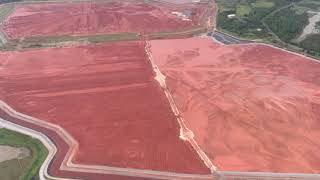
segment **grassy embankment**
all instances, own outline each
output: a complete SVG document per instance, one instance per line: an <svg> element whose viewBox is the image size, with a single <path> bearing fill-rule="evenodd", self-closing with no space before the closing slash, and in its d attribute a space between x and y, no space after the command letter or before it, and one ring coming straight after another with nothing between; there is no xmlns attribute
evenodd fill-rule
<svg viewBox="0 0 320 180"><path fill-rule="evenodd" d="M2 24L5 20L7 17L8 16L9 16L12 11L13 13L14 7L14 5L10 4L6 5L2 5L0 8L0 23ZM7 42L7 38L5 34L3 33L1 29L0 30L0 46L1 46L5 43Z"/></svg>
<svg viewBox="0 0 320 180"><path fill-rule="evenodd" d="M0 163L0 180L34 180L39 179L38 174L40 168L46 157L48 152L44 145L40 141L29 136L25 135L6 129L2 128L0 131L0 145L6 145L14 147L24 147L28 148L31 152L31 156L24 158L19 160L17 159L6 161Z"/></svg>
<svg viewBox="0 0 320 180"><path fill-rule="evenodd" d="M139 40L139 37L137 33L121 33L117 34L104 34L98 35L76 36L71 36L67 35L61 36L42 36L44 37L39 36L31 37L20 39L13 39L9 41L4 45L0 48L0 50L4 50L3 51L7 50L11 51L12 50L17 50L29 48L38 48L59 47L64 46L68 44L90 43L100 43L104 42L121 41L126 41Z"/></svg>
<svg viewBox="0 0 320 180"><path fill-rule="evenodd" d="M20 39L12 39L2 46L0 46L0 50L6 51L7 50L9 51L16 50L34 48L60 47L72 44L87 43L98 43L118 41L134 41L142 39L138 33L120 33L118 34L109 34L78 36L72 36L68 35L60 36L42 36L44 37L39 36L31 37ZM181 31L163 32L145 34L151 39L178 38L183 37L188 37L203 33L207 31L207 28L199 26L200 27L193 27L193 28Z"/></svg>

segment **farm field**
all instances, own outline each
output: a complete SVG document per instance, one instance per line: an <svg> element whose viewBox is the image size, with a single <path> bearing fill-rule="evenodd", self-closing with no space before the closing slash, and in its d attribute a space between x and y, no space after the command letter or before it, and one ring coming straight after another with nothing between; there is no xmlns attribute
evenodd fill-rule
<svg viewBox="0 0 320 180"><path fill-rule="evenodd" d="M154 79L154 74L145 54L143 42L120 42L95 45L87 45L71 47L15 52L0 52L0 99L4 101L17 111L25 114L63 127L79 144L79 148L72 158L72 162L77 164L110 166L176 172L207 174L209 171L198 157L189 144L179 139L179 126L161 88Z"/></svg>
<svg viewBox="0 0 320 180"><path fill-rule="evenodd" d="M10 14L4 22L3 29L6 34L12 39L34 36L76 35L104 34L113 33L130 33L132 32L143 33L175 31L188 29L198 25L206 7L205 4L192 5L170 6L159 3L145 3L137 1L112 1L108 2L84 2L72 3L22 4L16 5L14 12ZM171 12L177 12L188 15L187 20Z"/></svg>
<svg viewBox="0 0 320 180"><path fill-rule="evenodd" d="M196 37L187 39L173 40L157 40L151 41L151 48L154 60L158 65L161 71L166 77L168 87L187 125L193 132L196 140L200 146L212 160L219 170L226 171L275 172L292 173L320 173L320 156L317 152L320 144L319 120L320 116L320 63L297 55L264 45L255 44L247 45L231 45L227 46L216 43L209 38Z"/></svg>

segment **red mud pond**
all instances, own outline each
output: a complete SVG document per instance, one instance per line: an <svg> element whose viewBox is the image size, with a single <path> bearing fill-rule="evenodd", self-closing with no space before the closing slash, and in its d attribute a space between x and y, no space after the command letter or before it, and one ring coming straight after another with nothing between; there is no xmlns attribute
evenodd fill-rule
<svg viewBox="0 0 320 180"><path fill-rule="evenodd" d="M196 141L212 160L219 170L242 171L292 172L309 173L320 173L320 62L313 61L303 57L264 45L234 45L228 46L216 44L210 38L195 38L176 40L156 40L151 42L151 47L154 59L166 77L167 84L188 127L194 132Z"/></svg>
<svg viewBox="0 0 320 180"><path fill-rule="evenodd" d="M14 12L10 14L3 24L3 29L8 36L12 39L33 36L75 35L99 34L129 32L140 32L144 33L166 31L170 31L183 30L198 25L201 18L206 7L205 4L184 5L176 6L161 5L161 3L155 4L150 4L133 1L113 1L109 2L99 2L91 3L87 2L77 3L58 3L20 4L16 5ZM191 14L190 20L183 20L183 18L171 12L176 11L182 13L187 12Z"/></svg>
<svg viewBox="0 0 320 180"><path fill-rule="evenodd" d="M179 139L179 129L178 124L163 91L154 79L154 74L145 54L144 45L139 42L123 42L119 43L107 43L93 46L85 45L76 47L56 48L15 52L0 52L0 99L4 101L17 111L36 118L56 124L64 128L79 144L79 148L72 161L79 164L98 165L178 172L208 174L208 170L189 144Z"/></svg>

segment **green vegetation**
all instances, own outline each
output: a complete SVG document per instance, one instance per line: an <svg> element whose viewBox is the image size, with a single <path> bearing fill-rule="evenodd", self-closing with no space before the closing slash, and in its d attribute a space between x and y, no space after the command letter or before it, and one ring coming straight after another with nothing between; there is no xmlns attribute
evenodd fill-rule
<svg viewBox="0 0 320 180"><path fill-rule="evenodd" d="M187 30L183 31L164 32L151 33L147 36L151 39L156 39L173 38L184 37L188 37L196 35L207 32L207 28L198 26L200 27L195 27L192 29Z"/></svg>
<svg viewBox="0 0 320 180"><path fill-rule="evenodd" d="M39 179L38 174L40 168L48 153L47 149L43 145L40 141L31 137L6 129L1 128L0 131L0 145L6 145L14 147L25 147L31 150L31 156L25 158L20 160L11 160L0 163L0 180L34 180Z"/></svg>
<svg viewBox="0 0 320 180"><path fill-rule="evenodd" d="M217 20L218 24L218 28L231 34L234 35L250 39L270 39L271 35L268 33L268 29L264 26L263 22L263 18L264 18L279 7L285 6L289 4L289 0L217 0L218 5L219 7L219 11ZM236 17L232 18L227 17L231 14L236 14Z"/></svg>
<svg viewBox="0 0 320 180"><path fill-rule="evenodd" d="M47 1L45 0L0 0L0 4L15 3L23 2L34 1Z"/></svg>
<svg viewBox="0 0 320 180"><path fill-rule="evenodd" d="M314 56L320 57L320 34L312 34L314 35L310 35L305 38L307 39L304 39L301 43L301 45L307 52L308 53Z"/></svg>
<svg viewBox="0 0 320 180"><path fill-rule="evenodd" d="M236 15L240 17L248 16L251 12L251 10L250 6L239 4L236 6Z"/></svg>
<svg viewBox="0 0 320 180"><path fill-rule="evenodd" d="M3 22L9 14L13 11L14 7L14 5L3 5L5 6L1 6L0 9L0 22Z"/></svg>
<svg viewBox="0 0 320 180"><path fill-rule="evenodd" d="M319 44L318 37L320 33L312 36L306 39L302 42L297 42L297 38L302 32L305 27L309 22L310 12L320 12L320 0L216 0L219 7L218 18L217 16L218 29L232 35L247 39L255 40L264 42L289 49L298 52L306 52L310 55L315 56L320 58L319 53L320 52L316 45ZM236 16L232 18L227 16L231 14L236 14ZM320 22L315 27L320 30ZM305 44L310 43L310 46Z"/></svg>
<svg viewBox="0 0 320 180"><path fill-rule="evenodd" d="M315 11L319 11L320 9L320 1L314 0L315 1L309 0L305 0L300 3L299 4L300 7L310 8L308 9Z"/></svg>
<svg viewBox="0 0 320 180"><path fill-rule="evenodd" d="M320 20L319 22L317 22L315 27L320 33Z"/></svg>
<svg viewBox="0 0 320 180"><path fill-rule="evenodd" d="M303 14L297 13L293 6L290 6L279 11L266 18L265 22L266 22L272 31L282 40L286 42L289 42L295 38L302 32L304 28L308 23L308 16L306 12L302 13Z"/></svg>
<svg viewBox="0 0 320 180"><path fill-rule="evenodd" d="M121 33L123 34L118 34L104 35L100 35L88 36L87 39L89 42L94 43L106 42L115 41L122 41L127 40L125 41L132 40L139 40L139 35L136 33Z"/></svg>
<svg viewBox="0 0 320 180"><path fill-rule="evenodd" d="M261 8L268 9L274 7L275 3L274 5L274 2L270 1L259 0L253 3L250 4L255 8Z"/></svg>
<svg viewBox="0 0 320 180"><path fill-rule="evenodd" d="M46 44L60 43L67 42L88 41L94 43L104 42L109 41L131 40L137 40L139 37L137 33L121 33L117 34L104 34L98 35L78 36L72 36L68 35L60 36L42 36L44 37L38 36L30 37L26 38L19 43L26 44L35 44L39 43Z"/></svg>
<svg viewBox="0 0 320 180"><path fill-rule="evenodd" d="M21 0L1 0L1 4L10 3L23 1Z"/></svg>
<svg viewBox="0 0 320 180"><path fill-rule="evenodd" d="M98 35L76 36L65 35L61 36L37 36L25 38L20 40L18 39L8 41L8 42L1 47L0 46L0 50L16 50L28 48L37 48L58 47L63 46L67 44L79 43L98 43L116 41L122 41L139 40L140 38L138 34L136 33L121 33L119 34L104 34Z"/></svg>
<svg viewBox="0 0 320 180"><path fill-rule="evenodd" d="M83 43L99 43L117 41L134 41L142 39L138 33L120 33L118 34L102 34L98 35L76 36L65 35L61 36L39 36L29 37L21 39L14 39L9 41L2 46L0 46L0 50L7 51L34 48L62 47L61 46ZM150 39L158 39L169 38L184 37L191 36L206 32L207 28L199 26L191 29L175 32L177 31L169 32L162 32L146 34Z"/></svg>

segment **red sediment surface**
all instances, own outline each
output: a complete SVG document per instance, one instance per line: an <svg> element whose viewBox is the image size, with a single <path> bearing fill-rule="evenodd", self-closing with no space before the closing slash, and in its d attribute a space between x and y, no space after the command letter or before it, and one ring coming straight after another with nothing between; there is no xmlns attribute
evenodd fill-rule
<svg viewBox="0 0 320 180"><path fill-rule="evenodd" d="M4 111L5 110L0 109L0 117L14 123L34 130L43 133L49 137L54 142L57 147L57 152L52 162L50 163L48 171L49 175L56 177L65 178L82 179L99 180L103 179L122 180L146 180L150 178L147 178L133 177L118 175L106 174L102 174L82 172L77 172L61 170L59 169L67 153L68 149L69 148L67 143L58 134L53 130L48 129L36 124L27 122L18 118L16 118L10 115Z"/></svg>
<svg viewBox="0 0 320 180"><path fill-rule="evenodd" d="M154 79L154 74L144 51L144 45L138 42L124 42L122 43L112 43L55 49L36 50L20 52L4 52L0 54L0 98L7 103L17 111L61 126L79 143L79 149L72 161L79 164L94 165L101 165L119 167L191 173L208 173L209 171L205 166L189 144L179 139L179 126L162 90Z"/></svg>
<svg viewBox="0 0 320 180"><path fill-rule="evenodd" d="M263 45L238 45L226 46L218 44L207 38L191 38L178 40L159 40L151 42L153 57L167 78L167 84L188 127L194 132L196 140L213 162L220 170L245 171L290 172L315 173L320 173L320 121L320 63L278 49Z"/></svg>
<svg viewBox="0 0 320 180"><path fill-rule="evenodd" d="M79 3L69 3L29 4L17 5L15 11L8 17L4 23L3 29L9 37L13 39L31 36L75 35L100 34L110 33L133 32L142 32L146 33L150 32L169 31L182 30L199 24L197 21L201 18L202 12L206 8L204 4L198 5L188 5L179 7L171 7L132 1L114 1L110 2L91 3L87 2ZM187 21L171 13L176 10L182 12L190 9L192 21Z"/></svg>

